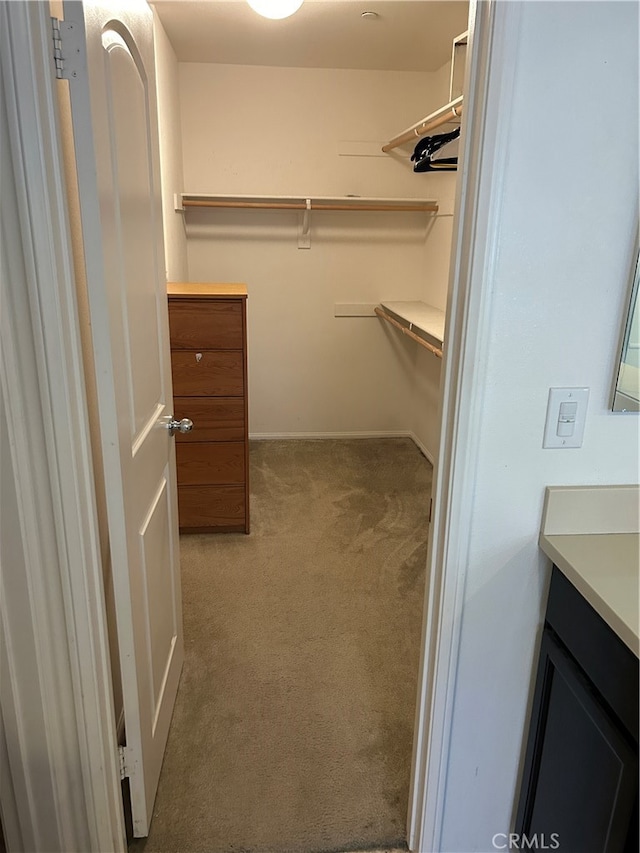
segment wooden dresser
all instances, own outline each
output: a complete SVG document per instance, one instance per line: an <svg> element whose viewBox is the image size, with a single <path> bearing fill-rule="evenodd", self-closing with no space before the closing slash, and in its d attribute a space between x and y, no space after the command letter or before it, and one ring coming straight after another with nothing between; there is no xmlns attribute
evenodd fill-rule
<svg viewBox="0 0 640 853"><path fill-rule="evenodd" d="M184 434L176 433L176 448L180 531L186 532L249 532L248 435L246 286L238 284L194 283L169 283L168 287L169 319L175 419L190 418L194 424L193 431Z"/></svg>

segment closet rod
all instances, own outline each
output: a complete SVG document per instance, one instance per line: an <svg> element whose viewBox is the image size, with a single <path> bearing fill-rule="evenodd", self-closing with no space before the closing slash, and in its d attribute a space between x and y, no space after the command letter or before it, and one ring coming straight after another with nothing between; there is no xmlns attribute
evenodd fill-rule
<svg viewBox="0 0 640 853"><path fill-rule="evenodd" d="M370 203L325 203L311 201L309 205L303 202L238 201L224 200L197 200L183 199L182 203L184 207L224 208L293 210L356 211L387 211L392 212L396 211L411 212L438 212L438 204L431 202L421 204L395 203L380 204Z"/></svg>
<svg viewBox="0 0 640 853"><path fill-rule="evenodd" d="M442 350L434 346L404 326L378 307L373 310L377 316L385 320L397 328L403 333L422 346L427 349L437 357L442 359L443 355Z"/></svg>
<svg viewBox="0 0 640 853"><path fill-rule="evenodd" d="M413 141L418 138L443 125L451 122L461 117L463 109L463 96L460 97L421 121L407 130L395 137L382 147L382 151L386 153L399 146L405 143Z"/></svg>

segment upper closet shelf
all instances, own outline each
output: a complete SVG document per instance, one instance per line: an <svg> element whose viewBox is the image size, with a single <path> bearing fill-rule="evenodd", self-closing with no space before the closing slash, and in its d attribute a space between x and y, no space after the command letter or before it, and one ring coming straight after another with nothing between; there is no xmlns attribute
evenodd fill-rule
<svg viewBox="0 0 640 853"><path fill-rule="evenodd" d="M421 120L393 138L381 148L386 153L399 146L425 135L431 131L446 124L459 124L463 109L463 96L461 95Z"/></svg>
<svg viewBox="0 0 640 853"><path fill-rule="evenodd" d="M394 137L382 147L382 152L387 153L397 147L409 142L415 142L418 138L427 134L431 131L448 124L459 125L463 109L463 86L468 38L468 30L453 39L449 91L449 102Z"/></svg>
<svg viewBox="0 0 640 853"><path fill-rule="evenodd" d="M439 208L436 200L408 198L390 198L349 196L335 197L313 196L274 196L206 194L185 193L175 196L175 209L180 212L192 208L273 210L300 211L298 230L298 248L307 249L311 247L311 211L351 211L412 212L437 214Z"/></svg>
<svg viewBox="0 0 640 853"><path fill-rule="evenodd" d="M390 301L381 303L380 307L375 308L375 313L441 359L444 338L445 320L444 312L426 303L419 301Z"/></svg>
<svg viewBox="0 0 640 853"><path fill-rule="evenodd" d="M176 211L194 207L215 208L291 210L360 211L379 211L438 212L438 203L434 200L407 198L393 198L350 196L333 197L317 196L274 196L207 194L184 193L176 197Z"/></svg>

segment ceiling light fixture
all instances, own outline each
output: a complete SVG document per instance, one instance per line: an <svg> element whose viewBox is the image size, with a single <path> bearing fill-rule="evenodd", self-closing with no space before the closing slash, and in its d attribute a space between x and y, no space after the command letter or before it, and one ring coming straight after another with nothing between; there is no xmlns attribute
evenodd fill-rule
<svg viewBox="0 0 640 853"><path fill-rule="evenodd" d="M283 19L293 15L301 6L304 0L247 0L250 7L261 16L271 19Z"/></svg>

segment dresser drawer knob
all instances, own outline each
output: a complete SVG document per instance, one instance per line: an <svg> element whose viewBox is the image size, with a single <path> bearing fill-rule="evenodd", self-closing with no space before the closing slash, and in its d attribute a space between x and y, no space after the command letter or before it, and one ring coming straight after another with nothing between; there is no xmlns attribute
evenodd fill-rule
<svg viewBox="0 0 640 853"><path fill-rule="evenodd" d="M199 363L202 359L202 353L198 352L195 356L196 362Z"/></svg>

